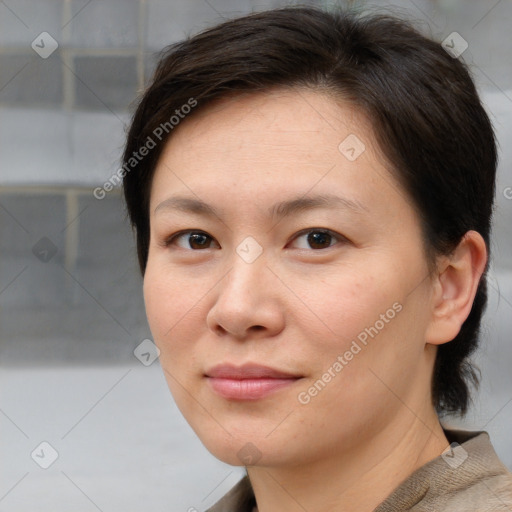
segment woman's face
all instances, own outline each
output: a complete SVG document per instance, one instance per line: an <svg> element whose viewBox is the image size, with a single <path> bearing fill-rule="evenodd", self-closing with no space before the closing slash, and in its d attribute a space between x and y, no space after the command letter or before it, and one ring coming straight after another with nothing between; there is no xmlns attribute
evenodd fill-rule
<svg viewBox="0 0 512 512"><path fill-rule="evenodd" d="M377 436L396 436L430 406L430 378L435 352L424 342L430 315L431 284L424 255L419 221L412 205L379 156L368 121L354 109L312 90L279 91L226 99L187 118L175 130L160 159L152 183L150 205L151 238L144 287L147 316L169 387L182 413L208 449L219 458L231 464L279 465L301 463L336 454L346 454Z"/></svg>

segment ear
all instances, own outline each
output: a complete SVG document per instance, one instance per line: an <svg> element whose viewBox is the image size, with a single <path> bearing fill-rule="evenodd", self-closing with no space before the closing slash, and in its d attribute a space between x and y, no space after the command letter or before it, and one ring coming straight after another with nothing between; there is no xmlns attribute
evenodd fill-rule
<svg viewBox="0 0 512 512"><path fill-rule="evenodd" d="M438 263L438 272L433 281L433 292L431 300L432 314L426 333L426 342L435 345L439 345L453 340L459 332L462 325L469 315L480 279L487 263L487 250L485 242L480 234L475 231L468 231L457 247L450 255L441 257Z"/></svg>

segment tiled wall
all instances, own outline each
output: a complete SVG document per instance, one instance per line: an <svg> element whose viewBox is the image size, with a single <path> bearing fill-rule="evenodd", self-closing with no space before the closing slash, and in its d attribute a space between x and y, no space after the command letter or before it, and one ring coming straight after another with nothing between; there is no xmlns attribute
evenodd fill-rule
<svg viewBox="0 0 512 512"><path fill-rule="evenodd" d="M6 190L0 193L0 352L1 364L9 365L58 364L101 364L124 363L133 359L133 350L142 340L151 337L145 320L141 289L141 279L138 272L133 238L124 216L124 210L118 193L113 193L101 201L96 200L87 189L59 188Z"/></svg>
<svg viewBox="0 0 512 512"><path fill-rule="evenodd" d="M86 0L48 0L37 2L18 0L9 0L0 4L0 59L1 83L0 104L7 105L61 107L69 109L124 110L134 98L137 90L143 87L145 78L151 73L154 63L153 54L165 46L224 18L256 9L287 4L292 2L253 2L249 0L200 1L110 0L106 1ZM41 59L30 46L45 31L58 43L58 48L47 59Z"/></svg>
<svg viewBox="0 0 512 512"><path fill-rule="evenodd" d="M288 1L214 0L47 0L36 2L28 0L7 0L0 5L0 105L63 107L69 109L126 109L152 69L154 61L153 54L167 45L222 19L254 10L293 3ZM391 2L344 2L356 6L390 6L427 23L426 29L439 39L456 30L468 41L469 47L464 57L474 64L486 87L509 88L512 82L512 70L510 65L504 65L512 47L508 32L512 22L512 8L509 2L456 1L403 0ZM31 47L31 43L43 32L48 32L60 45L50 57L42 60ZM305 3L330 5L336 2L313 0Z"/></svg>

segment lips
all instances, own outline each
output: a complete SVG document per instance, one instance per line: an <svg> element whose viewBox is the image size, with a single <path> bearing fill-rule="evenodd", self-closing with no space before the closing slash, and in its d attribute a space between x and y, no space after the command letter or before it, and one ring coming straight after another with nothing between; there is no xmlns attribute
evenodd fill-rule
<svg viewBox="0 0 512 512"><path fill-rule="evenodd" d="M213 391L224 398L234 400L257 400L265 397L296 382L301 376L292 374L288 372L261 365L249 364L238 366L227 364L215 366L206 372L205 376Z"/></svg>

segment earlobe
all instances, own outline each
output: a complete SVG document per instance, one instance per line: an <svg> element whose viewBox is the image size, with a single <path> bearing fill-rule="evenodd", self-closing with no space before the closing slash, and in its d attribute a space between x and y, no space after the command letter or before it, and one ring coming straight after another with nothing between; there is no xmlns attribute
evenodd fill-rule
<svg viewBox="0 0 512 512"><path fill-rule="evenodd" d="M431 303L432 313L430 322L426 332L426 342L432 344L439 345L453 340L457 335L462 325L469 315L478 286L487 262L487 250L485 242L480 234L475 231L468 231L454 251L450 255L441 257L438 267L438 273L435 279Z"/></svg>

